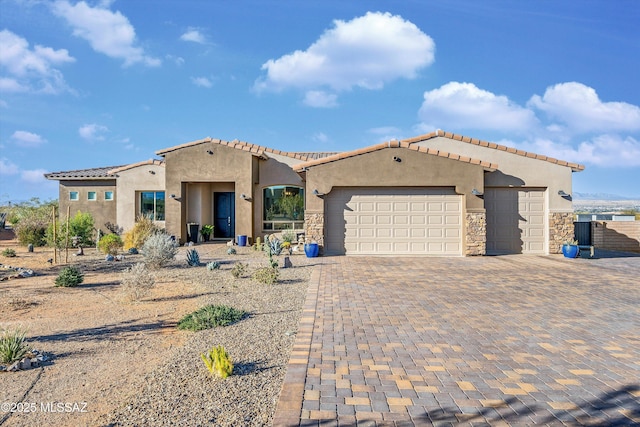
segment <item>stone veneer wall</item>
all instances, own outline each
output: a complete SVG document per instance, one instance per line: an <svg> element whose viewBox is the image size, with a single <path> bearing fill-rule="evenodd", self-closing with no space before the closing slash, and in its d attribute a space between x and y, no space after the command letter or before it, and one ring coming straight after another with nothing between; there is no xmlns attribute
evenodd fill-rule
<svg viewBox="0 0 640 427"><path fill-rule="evenodd" d="M466 255L486 255L486 213L482 212L467 212L465 217L466 225Z"/></svg>
<svg viewBox="0 0 640 427"><path fill-rule="evenodd" d="M313 241L319 244L320 248L324 247L324 213L313 213L305 212L305 222L304 226L305 230L305 240L310 242Z"/></svg>
<svg viewBox="0 0 640 427"><path fill-rule="evenodd" d="M574 239L574 214L571 212L554 212L549 214L549 254L557 254L562 252L562 247L563 243Z"/></svg>

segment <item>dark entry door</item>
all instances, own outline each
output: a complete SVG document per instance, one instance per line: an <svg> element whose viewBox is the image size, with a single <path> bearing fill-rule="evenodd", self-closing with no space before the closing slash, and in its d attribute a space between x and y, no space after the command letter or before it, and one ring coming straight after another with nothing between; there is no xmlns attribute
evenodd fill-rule
<svg viewBox="0 0 640 427"><path fill-rule="evenodd" d="M214 237L221 238L231 238L235 236L235 192L214 192Z"/></svg>

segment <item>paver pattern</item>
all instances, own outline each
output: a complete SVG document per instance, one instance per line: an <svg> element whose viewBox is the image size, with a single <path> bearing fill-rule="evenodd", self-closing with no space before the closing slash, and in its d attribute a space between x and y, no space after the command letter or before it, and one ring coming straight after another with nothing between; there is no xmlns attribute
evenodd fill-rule
<svg viewBox="0 0 640 427"><path fill-rule="evenodd" d="M311 280L305 306L274 421L274 426L391 425L640 425L640 257L617 257L594 259L566 259L559 256L514 256L457 258L321 257Z"/></svg>

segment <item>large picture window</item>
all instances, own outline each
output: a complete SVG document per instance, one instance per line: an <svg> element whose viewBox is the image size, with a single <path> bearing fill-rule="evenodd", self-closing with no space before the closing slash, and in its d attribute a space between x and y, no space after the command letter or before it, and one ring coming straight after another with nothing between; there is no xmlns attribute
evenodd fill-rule
<svg viewBox="0 0 640 427"><path fill-rule="evenodd" d="M263 230L269 230L302 229L304 224L304 189L299 187L279 185L265 188L263 192Z"/></svg>
<svg viewBox="0 0 640 427"><path fill-rule="evenodd" d="M165 192L140 192L140 213L155 221L165 221Z"/></svg>

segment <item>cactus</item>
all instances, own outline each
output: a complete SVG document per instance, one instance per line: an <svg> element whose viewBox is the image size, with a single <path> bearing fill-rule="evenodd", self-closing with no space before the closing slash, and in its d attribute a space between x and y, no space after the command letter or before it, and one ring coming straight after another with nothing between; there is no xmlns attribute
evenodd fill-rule
<svg viewBox="0 0 640 427"><path fill-rule="evenodd" d="M207 263L207 269L210 271L216 270L220 269L220 264L218 261L215 261Z"/></svg>
<svg viewBox="0 0 640 427"><path fill-rule="evenodd" d="M235 255L236 253L236 249L232 247L231 247L227 250L227 254L230 255Z"/></svg>
<svg viewBox="0 0 640 427"><path fill-rule="evenodd" d="M269 253L277 256L281 254L282 248L282 242L278 239L274 237L273 237L268 240L269 245Z"/></svg>
<svg viewBox="0 0 640 427"><path fill-rule="evenodd" d="M189 266L199 266L200 264L200 259L197 250L193 249L189 249L188 251L187 249L187 262Z"/></svg>

